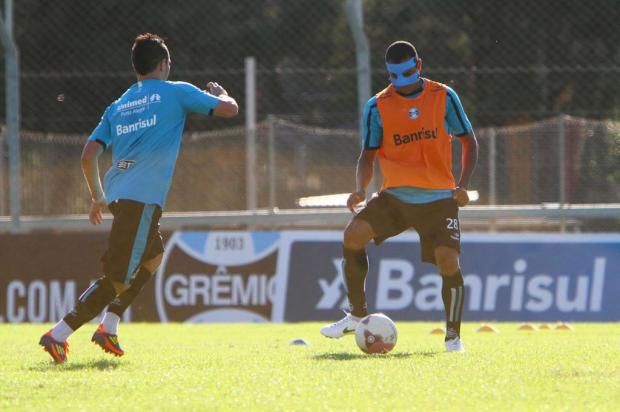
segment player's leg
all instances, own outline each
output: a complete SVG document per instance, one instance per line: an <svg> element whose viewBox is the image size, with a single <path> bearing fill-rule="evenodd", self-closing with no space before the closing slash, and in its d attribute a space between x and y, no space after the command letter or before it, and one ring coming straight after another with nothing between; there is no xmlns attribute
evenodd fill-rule
<svg viewBox="0 0 620 412"><path fill-rule="evenodd" d="M446 338L445 336L446 348L450 351L462 351L464 350L460 337L460 333L464 300L464 282L459 263L459 253L456 249L445 246L438 246L434 252L437 266L442 276L442 296L446 317Z"/></svg>
<svg viewBox="0 0 620 412"><path fill-rule="evenodd" d="M139 293L157 269L161 262L163 254L163 244L159 228L159 220L161 216L161 209L155 205L143 205L139 214L139 223L128 265L122 269L128 274L133 272L133 276L126 275L124 283L127 288L110 303L101 323L90 340L106 351L117 356L122 356L125 352L121 349L118 339L118 325L123 314ZM137 270L134 266L139 265Z"/></svg>
<svg viewBox="0 0 620 412"><path fill-rule="evenodd" d="M42 337L40 343L49 354L58 362L66 361L66 356L55 356L53 349L57 349L59 344L66 345L67 338L84 324L96 316L120 293L127 287L132 273L128 268L131 264L132 255L135 248L140 246L139 232L144 204L138 202L120 201L109 205L114 217L108 243L108 248L102 259L104 275L88 287L80 296L74 308L46 334Z"/></svg>
<svg viewBox="0 0 620 412"><path fill-rule="evenodd" d="M55 362L62 363L67 360L68 348L67 339L71 334L85 323L89 321L102 311L105 306L116 296L116 291L111 281L107 276L103 276L93 283L81 294L75 307L59 322L49 331L41 337L39 343L52 357Z"/></svg>
<svg viewBox="0 0 620 412"><path fill-rule="evenodd" d="M356 317L363 317L367 315L367 307L365 291L365 282L368 270L368 260L366 252L366 246L370 240L375 237L375 233L369 223L364 220L355 218L350 221L345 230L343 236L343 270L344 280L347 291L351 314Z"/></svg>
<svg viewBox="0 0 620 412"><path fill-rule="evenodd" d="M116 205L111 203L110 208L114 216L108 244L108 248L102 260L104 264L104 275L91 284L80 296L74 308L48 332L40 339L39 343L52 357L56 362L61 363L65 361L68 347L67 338L75 331L102 311L116 296L119 283L115 277L111 276L110 265L106 268L106 257L118 254L123 245L119 243L125 238L119 235L123 232L123 223ZM64 346L65 350L61 351Z"/></svg>
<svg viewBox="0 0 620 412"><path fill-rule="evenodd" d="M321 329L321 333L325 336L331 338L339 338L347 334L354 333L358 322L363 317L367 315L367 307L365 291L365 282L368 270L368 261L365 248L367 244L375 235L373 230L369 223L364 220L357 218L353 218L346 227L344 233L342 270L343 268L343 278L349 303L349 312L344 318L337 322L326 326Z"/></svg>
<svg viewBox="0 0 620 412"><path fill-rule="evenodd" d="M460 331L463 305L465 296L463 278L459 265L460 243L460 232L458 216L458 207L452 198L423 205L424 212L417 228L420 235L422 251L422 260L436 265L442 277L442 298L446 315L446 348L450 351L462 351L463 347L460 338Z"/></svg>
<svg viewBox="0 0 620 412"><path fill-rule="evenodd" d="M360 319L367 315L367 306L365 290L365 283L368 271L368 260L366 252L366 246L373 238L378 245L386 239L399 233L406 229L404 222L397 218L400 214L393 213L393 209L399 207L398 200L386 194L380 194L379 196L371 200L365 208L351 220L345 229L343 239L343 276L350 307L350 313L338 322L321 328L321 332L325 337L336 338L353 333Z"/></svg>
<svg viewBox="0 0 620 412"><path fill-rule="evenodd" d="M118 325L124 313L151 278L153 273L157 270L164 255L160 253L159 255L143 263L129 287L124 292L120 294L109 304L101 324L106 333L118 335Z"/></svg>

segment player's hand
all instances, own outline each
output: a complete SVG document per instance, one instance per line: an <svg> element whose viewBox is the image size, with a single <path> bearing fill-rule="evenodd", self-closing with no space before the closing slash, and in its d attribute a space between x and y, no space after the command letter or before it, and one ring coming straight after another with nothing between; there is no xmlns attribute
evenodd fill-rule
<svg viewBox="0 0 620 412"><path fill-rule="evenodd" d="M206 91L213 95L217 97L222 95L227 96L228 94L227 92L222 86L215 82L209 82L206 87Z"/></svg>
<svg viewBox="0 0 620 412"><path fill-rule="evenodd" d="M365 191L361 190L363 191L358 191L351 193L349 197L348 196L347 205L348 209L353 213L356 214L355 207L366 199L366 195Z"/></svg>
<svg viewBox="0 0 620 412"><path fill-rule="evenodd" d="M453 199L455 199L456 202L459 207L463 207L469 203L469 197L466 189L459 187L458 187L452 191L452 195Z"/></svg>
<svg viewBox="0 0 620 412"><path fill-rule="evenodd" d="M91 224L96 225L101 224L103 220L102 213L103 210L106 206L105 196L102 196L97 199L92 199L89 214L89 220Z"/></svg>

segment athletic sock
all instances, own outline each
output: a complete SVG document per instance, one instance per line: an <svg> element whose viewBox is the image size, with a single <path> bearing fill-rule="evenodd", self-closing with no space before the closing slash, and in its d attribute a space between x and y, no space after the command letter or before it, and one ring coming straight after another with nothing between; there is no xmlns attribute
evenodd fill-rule
<svg viewBox="0 0 620 412"><path fill-rule="evenodd" d="M442 295L446 316L446 335L445 340L453 339L460 336L460 330L464 297L464 281L460 268L453 276L446 276L442 275L443 282L442 289Z"/></svg>
<svg viewBox="0 0 620 412"><path fill-rule="evenodd" d="M103 329L108 333L114 335L118 335L118 328L120 317L115 313L111 312L108 310L105 314L103 319L101 323L103 325Z"/></svg>
<svg viewBox="0 0 620 412"><path fill-rule="evenodd" d="M347 294L350 305L350 311L353 316L359 317L363 317L367 315L367 305L365 293L365 282L368 270L368 262L365 249L357 250L353 250L343 247L343 256L344 254L343 267L344 277Z"/></svg>
<svg viewBox="0 0 620 412"><path fill-rule="evenodd" d="M63 342L67 340L67 339L74 331L64 320L60 320L51 330L51 334L53 339L59 342Z"/></svg>
<svg viewBox="0 0 620 412"><path fill-rule="evenodd" d="M79 298L77 303L71 312L64 317L63 319L70 328L75 331L85 323L89 321L99 314L112 300L116 296L116 292L110 280L103 276L95 282L88 288L84 292Z"/></svg>
<svg viewBox="0 0 620 412"><path fill-rule="evenodd" d="M107 312L111 312L115 314L120 318L149 280L151 277L151 273L143 267L140 268L129 287L129 288L115 298L108 307Z"/></svg>

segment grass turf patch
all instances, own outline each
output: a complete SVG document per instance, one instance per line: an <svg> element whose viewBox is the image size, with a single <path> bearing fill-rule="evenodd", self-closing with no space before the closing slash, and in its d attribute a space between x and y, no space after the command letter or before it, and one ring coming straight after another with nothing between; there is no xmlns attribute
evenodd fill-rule
<svg viewBox="0 0 620 412"><path fill-rule="evenodd" d="M96 325L87 325L71 336L69 360L65 365L54 365L37 344L39 337L48 329L48 325L0 325L0 342L4 350L0 354L0 410L140 410L313 410L521 410L615 410L620 403L620 324L575 324L576 331L518 331L515 323L494 323L501 333L474 333L477 324L464 324L462 334L467 353L444 353L442 336L428 334L435 324L398 322L399 339L394 351L387 355L365 355L358 349L351 335L336 341L324 338L319 334L320 323L282 324L222 324L218 325L152 324L120 325L119 340L127 355L119 359L105 353L89 341ZM305 338L310 346L288 346L293 338Z"/></svg>

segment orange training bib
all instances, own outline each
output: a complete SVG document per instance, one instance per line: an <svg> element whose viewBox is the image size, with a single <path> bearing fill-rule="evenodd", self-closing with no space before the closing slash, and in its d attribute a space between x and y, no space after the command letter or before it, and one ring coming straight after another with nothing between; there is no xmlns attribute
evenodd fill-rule
<svg viewBox="0 0 620 412"><path fill-rule="evenodd" d="M411 186L430 189L454 189L455 181L452 174L451 137L445 129L445 114L447 90L442 84L425 79L424 90L415 98L407 98L398 94L391 85L377 95L377 104L383 127L383 139L378 154L383 176L383 189L402 186Z"/></svg>

